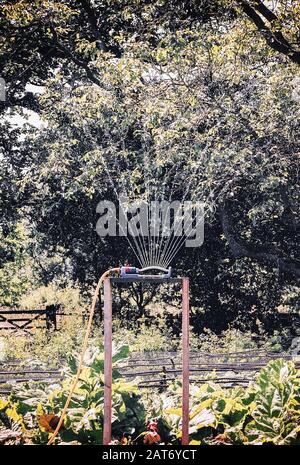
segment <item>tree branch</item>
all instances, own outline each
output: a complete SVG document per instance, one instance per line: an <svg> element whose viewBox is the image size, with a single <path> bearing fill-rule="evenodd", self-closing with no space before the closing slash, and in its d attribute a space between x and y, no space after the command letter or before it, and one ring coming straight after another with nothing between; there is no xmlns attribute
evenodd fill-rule
<svg viewBox="0 0 300 465"><path fill-rule="evenodd" d="M269 22L273 22L277 20L278 19L275 13L268 8L261 0L252 0L250 3L252 4L254 8L262 14Z"/></svg>
<svg viewBox="0 0 300 465"><path fill-rule="evenodd" d="M270 10L259 0L252 1L242 0L237 0L244 12L250 19L255 25L265 38L268 45L274 50L278 52L282 53L295 63L300 65L300 51L294 49L292 45L289 43L280 30L273 30L267 26L267 25L260 15L260 14L268 21L272 24L273 22L278 20L277 16Z"/></svg>
<svg viewBox="0 0 300 465"><path fill-rule="evenodd" d="M254 248L248 244L245 244L236 239L230 215L227 207L223 205L219 212L223 232L227 240L231 252L234 258L248 257L258 261L266 262L274 266L274 265L280 268L280 270L294 275L300 278L300 264L297 260L280 256L275 252L267 252L259 250L258 247Z"/></svg>
<svg viewBox="0 0 300 465"><path fill-rule="evenodd" d="M278 186L280 197L285 209L284 212L285 214L283 215L286 221L285 222L289 228L294 232L292 233L296 233L300 231L300 223L296 220L297 216L295 212L294 213L292 203L290 200L287 190L286 186L282 185Z"/></svg>
<svg viewBox="0 0 300 465"><path fill-rule="evenodd" d="M97 78L93 72L89 67L89 65L88 61L78 57L68 49L68 47L61 43L58 38L57 34L53 25L49 26L53 36L53 40L55 45L57 49L64 53L65 56L70 58L76 65L84 69L87 76L90 80L99 86L101 86L101 81Z"/></svg>

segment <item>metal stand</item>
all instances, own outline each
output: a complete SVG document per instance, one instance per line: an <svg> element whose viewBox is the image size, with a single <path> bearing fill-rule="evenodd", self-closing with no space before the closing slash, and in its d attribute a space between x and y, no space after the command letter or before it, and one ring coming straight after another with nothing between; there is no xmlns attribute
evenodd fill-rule
<svg viewBox="0 0 300 465"><path fill-rule="evenodd" d="M189 278L183 278L182 281L182 445L189 445Z"/></svg>
<svg viewBox="0 0 300 465"><path fill-rule="evenodd" d="M104 280L104 417L103 440L103 445L108 445L111 441L111 430L112 408L112 294L110 280L109 278Z"/></svg>
<svg viewBox="0 0 300 465"><path fill-rule="evenodd" d="M182 284L182 441L182 445L189 445L189 278L163 278L156 276L141 276L137 275L136 277L112 278L106 278L104 281L104 415L103 438L103 444L106 445L110 444L111 440L112 398L112 297L111 284L115 282L119 284L129 282L167 283L172 284L178 283Z"/></svg>

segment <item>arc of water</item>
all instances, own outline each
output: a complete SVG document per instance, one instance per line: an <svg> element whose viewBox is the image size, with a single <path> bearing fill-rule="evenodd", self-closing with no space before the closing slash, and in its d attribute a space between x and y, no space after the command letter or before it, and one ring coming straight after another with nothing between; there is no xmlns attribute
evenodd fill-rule
<svg viewBox="0 0 300 465"><path fill-rule="evenodd" d="M190 226L185 235L181 239L176 245L177 246L172 248L174 249L168 253L168 255L165 259L162 265L163 266L167 268L183 245L186 239L189 235L192 230L192 223L191 221ZM217 189L212 189L210 192L210 196L214 198L214 202L215 201L221 196L222 192L220 191L218 195L215 196L213 195L216 190Z"/></svg>
<svg viewBox="0 0 300 465"><path fill-rule="evenodd" d="M172 245L176 240L177 234L179 231L180 224L178 224L174 232L173 230L173 234L171 234L166 242L163 250L160 257L160 261L163 263L165 257L172 246ZM181 201L184 202L187 197L190 191L192 182L195 178L191 177L186 189L185 190L183 197ZM194 173L194 177L196 175L197 171ZM200 167L201 166L197 167L200 168Z"/></svg>
<svg viewBox="0 0 300 465"><path fill-rule="evenodd" d="M161 239L157 253L156 262L159 266L161 260L160 256L161 254L161 250L164 243L165 245L167 241L168 240L163 237ZM170 191L168 200L169 204L170 204L172 197L173 189L175 182L175 181L178 176L178 170L175 175L173 180L171 189ZM168 215L170 208L170 206L168 206L168 210L169 211L165 212L164 221L162 225L162 233L163 235L165 229L167 218L168 220ZM175 167L175 165L174 164L169 173L170 174Z"/></svg>
<svg viewBox="0 0 300 465"><path fill-rule="evenodd" d="M170 243L168 249L165 253L166 254L162 254L162 263L161 261L162 266L167 267L171 262L177 253L178 251L183 245L186 239L187 235L191 232L192 228L192 224L191 222L191 226L187 231L181 241L180 242L180 238ZM218 188L212 188L214 189L210 189L209 196L210 197L214 199L214 204L222 194L222 188L216 196L215 193L217 189ZM230 170L228 171L227 169L227 175L231 173L235 172L234 166L228 169ZM227 183L227 188L229 183L234 181L233 180L229 180Z"/></svg>
<svg viewBox="0 0 300 465"><path fill-rule="evenodd" d="M134 253L139 263L143 266L145 266L145 260L144 260L142 251L139 245L134 236L133 237L135 245L135 248L133 245L130 241L127 234L122 225L116 217L116 219L126 239ZM119 195L115 187L113 179L112 179L110 171L108 167L105 159L102 153L100 152L99 151L105 171L107 175L112 188L115 193L116 197L119 198ZM92 147L93 145L95 151L99 150L97 145L93 142L92 143ZM124 215L126 214L122 205L121 203L121 207ZM90 141L93 141L92 135L90 134ZM88 130L89 134L91 132ZM136 251L135 249L136 246Z"/></svg>

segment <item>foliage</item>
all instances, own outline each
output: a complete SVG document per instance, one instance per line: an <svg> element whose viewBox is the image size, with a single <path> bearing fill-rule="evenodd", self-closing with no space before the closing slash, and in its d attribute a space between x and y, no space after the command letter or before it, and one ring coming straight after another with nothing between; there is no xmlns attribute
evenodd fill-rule
<svg viewBox="0 0 300 465"><path fill-rule="evenodd" d="M172 350L178 348L180 343L177 337L172 332L171 328L168 329L164 324L164 320L160 318L160 325L156 326L152 325L146 325L142 322L138 322L138 324L130 330L124 329L122 320L116 320L114 323L114 328L116 341L125 341L130 346L132 351L139 352L161 350Z"/></svg>
<svg viewBox="0 0 300 465"><path fill-rule="evenodd" d="M102 443L104 380L103 376L104 358L103 352L97 350L88 355L76 389L73 396L64 425L60 435L62 441L76 441L83 444L93 443L98 444ZM31 387L27 384L10 396L10 400L2 404L2 409L7 418L18 424L25 432L29 429L35 429L34 442L46 442L53 429L49 425L47 415L59 415L64 405L73 379L77 369L77 357L70 357L69 366L64 372L64 380L61 387L57 385L46 387L41 383L37 383L35 387ZM130 434L138 434L145 423L145 413L135 384L126 383L121 379L117 369L114 369L112 391L113 400L112 421L113 434L121 437L123 432ZM128 346L122 346L115 350L113 356L114 363L126 359L128 352Z"/></svg>
<svg viewBox="0 0 300 465"><path fill-rule="evenodd" d="M26 236L23 225L19 224L13 230L13 231L6 235L0 227L0 240L1 244L0 261L0 297L1 305L5 306L16 305L23 294L29 289L32 282L32 275L30 267L32 263L29 255L26 251Z"/></svg>
<svg viewBox="0 0 300 465"><path fill-rule="evenodd" d="M198 386L192 386L190 396L190 432L192 444L261 444L265 443L280 444L294 444L300 442L300 430L299 426L300 412L300 385L297 371L292 362L287 362L279 359L270 362L258 375L255 382L246 389L242 388L222 389L217 385L211 382ZM173 385L173 396L164 393L159 400L157 413L161 410L165 429L178 440L181 435L180 385Z"/></svg>
<svg viewBox="0 0 300 465"><path fill-rule="evenodd" d="M252 412L253 421L249 422L245 430L246 433L252 443L259 444L265 442L269 442L280 445L293 443L300 438L300 428L299 424L300 412L300 385L298 373L292 363L284 363L281 359L270 363L266 369L262 369L256 381L255 388L256 392L255 401L256 405Z"/></svg>
<svg viewBox="0 0 300 465"><path fill-rule="evenodd" d="M228 330L224 331L219 335L208 329L206 329L199 335L191 332L190 343L191 350L199 350L205 352L223 353L234 352L249 350L257 350L262 349L274 351L274 346L277 342L277 339L272 342L265 334L260 334L260 337L256 337L257 335L250 332L241 332L240 330L233 328L229 328Z"/></svg>
<svg viewBox="0 0 300 465"><path fill-rule="evenodd" d="M58 323L58 331L50 331L43 329L32 330L32 334L9 334L5 331L0 332L0 359L20 360L23 364L34 364L36 360L48 366L55 367L65 364L71 353L77 350L82 342L85 324L83 318L84 306L74 311L72 307L73 297L68 301L71 306L67 305L68 292L64 299L66 306L63 311L71 314L62 318ZM174 320L170 323L167 316L158 315L154 314L147 319L143 318L139 321L131 323L130 330L126 328L122 319L114 318L113 327L114 340L116 344L126 344L130 346L132 352L142 352L180 350L181 346L180 329L180 317L176 315L176 320L179 324L179 331L174 330ZM256 350L279 351L289 349L292 337L291 331L287 329L279 332L275 331L271 336L261 331L258 335L249 331L245 332L232 328L218 334L206 328L200 335L191 328L190 335L190 347L193 351L197 350L205 352L225 353L252 349ZM94 324L91 339L91 345L98 346L102 338L103 323ZM46 295L52 296L52 292ZM74 292L76 296L76 287Z"/></svg>
<svg viewBox="0 0 300 465"><path fill-rule="evenodd" d="M239 387L228 389L222 389L211 381L201 385L192 384L190 392L190 444L285 444L299 444L300 438L300 384L298 374L293 363L278 359L270 362L257 376L255 382L249 384L247 389ZM139 394L135 382L129 384L122 381L116 367L113 371L113 420L112 427L114 443L131 444L157 440L167 444L176 444L180 442L181 432L181 382L174 382L166 392L161 394L147 393ZM0 402L0 420L8 427L21 428L25 436L36 443L45 443L53 431L67 396L71 381L76 369L76 358L70 358L69 367L64 373L65 377L62 386L48 386L38 383L34 387L26 385L16 390L8 399ZM85 366L62 429L59 441L67 442L74 441L85 444L101 444L103 417L103 353L95 350L85 362ZM123 347L115 352L114 362L127 359L128 347ZM151 428L152 423L156 428Z"/></svg>
<svg viewBox="0 0 300 465"><path fill-rule="evenodd" d="M3 331L1 335L2 350L1 356L5 359L15 359L27 364L29 363L34 365L34 360L38 360L38 363L54 367L60 366L75 349L76 351L78 347L82 342L84 328L82 324L82 314L76 313L70 318L66 318L59 322L60 331L51 331L44 329L35 329L29 334L8 335L7 331Z"/></svg>
<svg viewBox="0 0 300 465"><path fill-rule="evenodd" d="M75 285L70 285L67 287L60 287L53 282L47 286L41 286L38 288L32 290L20 298L18 303L22 309L33 309L55 304L60 305L64 309L70 312L84 309L84 304L81 292L79 287Z"/></svg>
<svg viewBox="0 0 300 465"><path fill-rule="evenodd" d="M153 2L132 0L128 3L121 0L117 2L106 1L102 2L85 0L78 2L72 0L60 1L39 0L18 2L2 1L0 24L3 32L0 44L1 56L1 67L8 82L7 97L4 107L13 107L18 104L24 108L38 108L35 96L31 89L26 89L27 84L42 85L48 77L53 74L53 69L61 68L64 75L77 80L85 79L98 85L102 84L93 63L96 56L106 51L116 58L122 57L126 41L146 42L151 48L155 48L166 34L175 33L185 28L188 34L194 30L209 24L211 28L219 28L226 27L238 32L238 24L243 23L243 34L255 44L262 34L261 49L256 51L254 46L250 52L262 55L275 50L274 55L280 53L288 59L299 64L299 47L298 24L299 7L297 2L288 2L280 1L271 7L268 2L259 1L255 2L232 0L194 2L190 0L168 2L164 0L157 0ZM22 42L23 48L17 47Z"/></svg>
<svg viewBox="0 0 300 465"><path fill-rule="evenodd" d="M5 112L1 121L1 182L4 188L1 199L2 221L6 237L20 220L27 219L28 233L32 242L26 250L34 260L38 275L38 287L56 280L79 282L82 287L93 284L102 271L112 265L137 261L124 238L105 238L101 241L94 230L97 220L96 206L101 199L114 200L121 190L143 199L147 187L161 195L204 201L206 208L205 243L198 251L182 250L175 259L177 272L191 276L192 324L200 332L206 326L219 333L234 322L239 328L258 332L260 325L272 330L281 323L269 317L284 305L286 312L296 312L299 305L298 293L299 259L297 255L299 195L298 179L299 129L298 41L297 2L278 2L271 7L263 2L224 1L220 2L167 2L163 1L97 2L65 1L3 2L0 23L4 32L0 42L2 70L7 82L7 99L1 104ZM7 303L11 303L9 287L14 265L7 259L9 272L5 272L3 285ZM35 109L37 124L31 126L25 108ZM15 124L22 116L24 125ZM257 15L263 23L257 24Z"/></svg>

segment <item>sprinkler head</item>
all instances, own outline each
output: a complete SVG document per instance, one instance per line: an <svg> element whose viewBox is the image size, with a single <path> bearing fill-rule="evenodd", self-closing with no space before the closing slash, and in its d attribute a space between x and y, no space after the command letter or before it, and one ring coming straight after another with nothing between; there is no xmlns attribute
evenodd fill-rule
<svg viewBox="0 0 300 465"><path fill-rule="evenodd" d="M127 278L140 276L141 277L151 276L152 277L170 278L172 270L170 266L167 270L167 268L159 267L161 266L156 266L154 265L139 269L139 268L125 265L127 266L122 266L120 269L120 274L121 278ZM148 274L146 273L151 270L158 271L162 273L163 274Z"/></svg>

